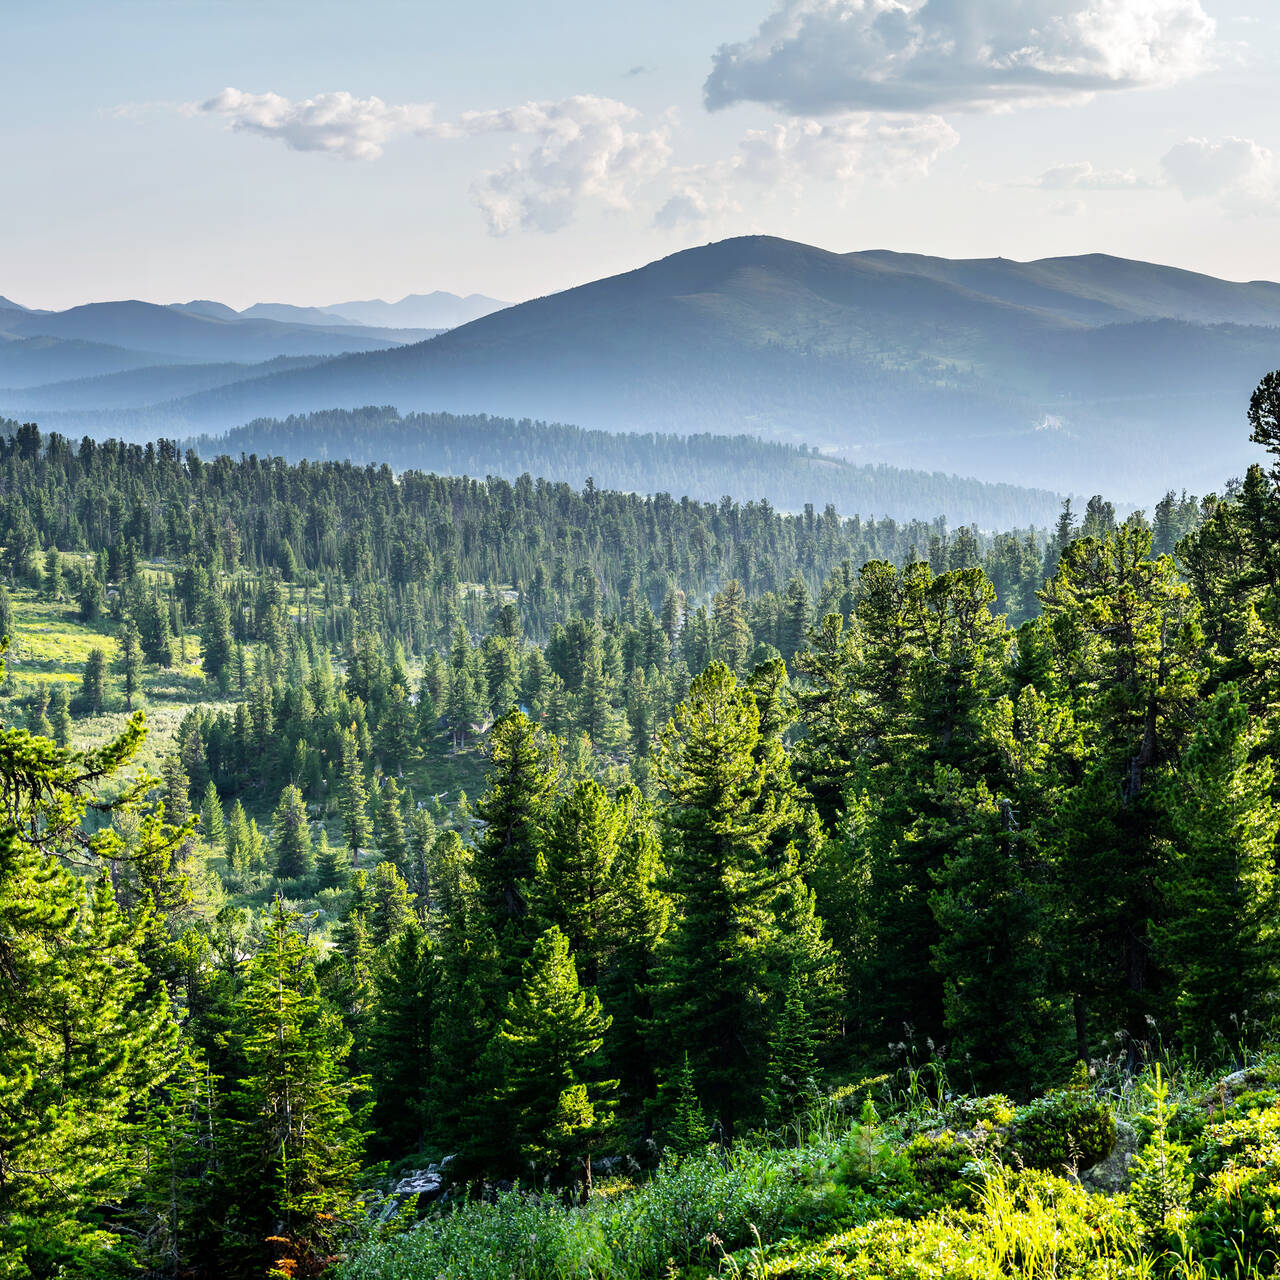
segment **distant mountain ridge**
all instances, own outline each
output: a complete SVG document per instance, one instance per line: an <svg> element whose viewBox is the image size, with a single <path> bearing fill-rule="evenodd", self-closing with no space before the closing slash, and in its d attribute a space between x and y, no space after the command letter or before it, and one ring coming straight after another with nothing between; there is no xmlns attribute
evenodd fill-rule
<svg viewBox="0 0 1280 1280"><path fill-rule="evenodd" d="M742 237L678 253L623 274L504 309L417 345L350 356L149 407L152 422L168 419L175 431L220 431L255 418L382 402L410 411L531 415L611 430L749 434L828 447L853 460L952 472L1041 487L1142 497L1161 485L1216 487L1253 457L1242 422L1247 397L1261 374L1280 364L1280 287L1261 283L1239 285L1169 268L1096 256L1020 264L998 259L957 262L877 251L842 255L771 237Z"/></svg>
<svg viewBox="0 0 1280 1280"><path fill-rule="evenodd" d="M489 313L423 342L405 344L403 331L181 314L176 319L233 332L249 326L279 326L295 346L269 355L328 355L306 344L387 335L383 342L275 373L258 369L181 395L98 411L44 387L64 429L112 431L180 436L222 432L255 418L395 403L401 411L533 417L613 431L754 436L813 445L857 462L953 473L1060 491L1107 492L1141 502L1165 487L1217 488L1256 456L1243 423L1244 406L1259 377L1280 365L1280 284L1234 283L1174 268L1097 255L1020 263L1004 259L952 260L878 250L842 254L767 236L749 236L684 250L635 270ZM2 313L0 331L66 319ZM18 407L13 392L0 392L0 413ZM368 319L352 304L337 304L350 319ZM219 352L202 363L253 359Z"/></svg>

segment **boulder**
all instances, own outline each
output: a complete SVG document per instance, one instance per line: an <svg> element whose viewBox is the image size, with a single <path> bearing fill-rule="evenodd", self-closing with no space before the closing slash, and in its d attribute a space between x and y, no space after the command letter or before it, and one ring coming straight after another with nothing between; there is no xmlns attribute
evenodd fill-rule
<svg viewBox="0 0 1280 1280"><path fill-rule="evenodd" d="M1131 1167L1140 1145L1140 1137L1135 1127L1125 1121L1117 1120L1115 1126L1116 1136L1115 1145L1110 1155L1104 1160L1079 1174L1079 1182L1089 1191L1107 1194L1114 1194L1128 1190L1133 1178Z"/></svg>

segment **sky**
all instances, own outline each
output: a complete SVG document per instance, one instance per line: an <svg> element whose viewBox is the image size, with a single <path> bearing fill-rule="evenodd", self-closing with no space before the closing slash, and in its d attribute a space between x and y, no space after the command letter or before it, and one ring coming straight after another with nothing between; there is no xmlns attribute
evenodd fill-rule
<svg viewBox="0 0 1280 1280"><path fill-rule="evenodd" d="M1280 5L1270 0L651 0L645 3L374 0L5 0L0 49L0 294L29 307L61 308L101 299L281 301L310 306L439 290L517 300L552 292L726 236L765 232L843 252L876 247L958 257L1031 258L1098 251L1162 262L1236 279L1280 279Z"/></svg>

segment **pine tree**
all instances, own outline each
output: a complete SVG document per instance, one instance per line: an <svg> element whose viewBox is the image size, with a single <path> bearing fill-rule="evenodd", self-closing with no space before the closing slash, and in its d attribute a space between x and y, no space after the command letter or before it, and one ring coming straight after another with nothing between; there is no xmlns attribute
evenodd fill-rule
<svg viewBox="0 0 1280 1280"><path fill-rule="evenodd" d="M327 831L322 825L314 848L317 883L317 890L340 889L346 885L348 861L341 846L330 844Z"/></svg>
<svg viewBox="0 0 1280 1280"><path fill-rule="evenodd" d="M106 694L106 682L107 660L105 651L97 647L91 649L83 670L81 699L89 715L98 715L102 711Z"/></svg>
<svg viewBox="0 0 1280 1280"><path fill-rule="evenodd" d="M358 865L360 851L369 847L372 837L372 829L368 812L368 793L364 765L353 728L343 732L339 805L348 847L352 853L353 864Z"/></svg>
<svg viewBox="0 0 1280 1280"><path fill-rule="evenodd" d="M1155 931L1156 955L1170 974L1173 1027L1188 1048L1211 1046L1217 1039L1234 1045L1233 1025L1262 1009L1280 978L1280 888L1274 864L1280 808L1272 797L1274 770L1270 758L1253 759L1262 730L1251 722L1237 689L1226 685L1206 707L1201 724L1169 782L1167 803L1174 853L1159 884L1165 909Z"/></svg>
<svg viewBox="0 0 1280 1280"><path fill-rule="evenodd" d="M402 806L404 793L394 778L389 777L384 780L378 797L377 808L376 842L378 851L383 859L403 871L408 858L408 843L405 832Z"/></svg>
<svg viewBox="0 0 1280 1280"><path fill-rule="evenodd" d="M473 870L482 923L501 939L517 926L527 912L524 888L535 875L539 835L555 785L557 761L554 743L522 713L514 710L494 724L488 743L489 766L486 776L486 791L476 805L476 814L485 824L476 842ZM514 957L520 949L514 937L508 937L504 947Z"/></svg>
<svg viewBox="0 0 1280 1280"><path fill-rule="evenodd" d="M372 1120L379 1149L392 1159L422 1148L427 1126L433 1046L432 1032L436 994L436 975L431 946L425 933L415 921L410 921L399 932L377 986L377 993L370 1017L369 1046L370 1070L376 1100Z"/></svg>
<svg viewBox="0 0 1280 1280"><path fill-rule="evenodd" d="M773 848L780 833L793 829L800 818L794 791L779 744L763 742L755 700L723 663L713 663L692 684L689 697L664 735L656 771L668 798L661 814L667 868L666 887L673 897L673 923L663 942L654 1000L654 1045L687 1049L703 1095L730 1132L738 1116L754 1111L762 1094L769 1024L768 994L787 952L778 913L800 874L792 851Z"/></svg>
<svg viewBox="0 0 1280 1280"><path fill-rule="evenodd" d="M136 754L144 733L135 720L86 766L76 755L17 729L5 729L2 775L9 826L0 835L0 1028L0 1164L0 1270L18 1275L103 1274L127 1264L133 1247L120 1219L103 1217L100 1206L125 1203L138 1188L143 1165L138 1110L173 1069L177 1034L166 993L138 955L145 922L122 914L104 869L89 882L59 866L62 855L84 858L78 838L90 795ZM123 813L129 802L125 800L96 800L109 812Z"/></svg>
<svg viewBox="0 0 1280 1280"><path fill-rule="evenodd" d="M207 843L214 848L224 847L227 835L227 826L225 816L216 786L211 778L206 787L201 802L201 831Z"/></svg>
<svg viewBox="0 0 1280 1280"><path fill-rule="evenodd" d="M125 623L118 637L119 654L118 658L119 668L123 677L126 709L132 710L134 695L140 690L142 678L142 656L141 645L138 630L130 618Z"/></svg>
<svg viewBox="0 0 1280 1280"><path fill-rule="evenodd" d="M67 691L64 684L58 683L53 688L50 695L49 716L53 740L61 747L71 746L72 724Z"/></svg>
<svg viewBox="0 0 1280 1280"><path fill-rule="evenodd" d="M235 1030L242 1047L245 1074L234 1088L233 1195L227 1218L228 1229L245 1264L272 1265L291 1274L316 1270L334 1254L344 1229L355 1220L358 1198L354 1187L366 1135L351 1102L364 1082L347 1078L342 1064L350 1044L340 1020L321 998L310 949L296 930L297 918L277 900L268 919L266 932L235 1010Z"/></svg>
<svg viewBox="0 0 1280 1280"><path fill-rule="evenodd" d="M313 865L310 829L305 802L298 787L291 784L283 788L272 818L272 838L275 849L275 876L282 880L292 880L308 875Z"/></svg>
<svg viewBox="0 0 1280 1280"><path fill-rule="evenodd" d="M629 816L625 807L612 803L601 786L592 780L583 780L559 802L547 820L541 850L537 855L535 876L527 888L531 913L541 931L555 924L566 937L579 966L579 976L585 985L595 987L605 966L619 940L618 929L622 890L614 870Z"/></svg>
<svg viewBox="0 0 1280 1280"><path fill-rule="evenodd" d="M412 919L412 899L405 881L394 863L382 862L377 865L373 872L370 904L368 913L370 938L373 945L380 948L395 938Z"/></svg>
<svg viewBox="0 0 1280 1280"><path fill-rule="evenodd" d="M513 1145L526 1166L536 1173L546 1173L562 1183L583 1174L589 1186L592 1153L608 1138L614 1121L616 1081L598 1079L600 1052L610 1021L593 991L582 991L566 937L554 926L538 937L518 988L511 994L498 1036L502 1068L494 1099L509 1125Z"/></svg>
<svg viewBox="0 0 1280 1280"><path fill-rule="evenodd" d="M765 1113L773 1123L790 1124L811 1107L818 1096L818 1068L815 1038L811 1016L805 1002L802 975L794 970L788 981L783 1009L770 1041L768 1072L764 1097Z"/></svg>
<svg viewBox="0 0 1280 1280"><path fill-rule="evenodd" d="M739 673L745 669L751 636L745 615L746 599L741 584L735 579L731 579L714 598L714 654L734 672Z"/></svg>

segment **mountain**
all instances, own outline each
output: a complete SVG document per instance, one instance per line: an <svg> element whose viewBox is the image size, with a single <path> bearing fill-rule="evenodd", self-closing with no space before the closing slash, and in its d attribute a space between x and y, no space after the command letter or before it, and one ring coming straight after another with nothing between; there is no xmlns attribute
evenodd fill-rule
<svg viewBox="0 0 1280 1280"><path fill-rule="evenodd" d="M361 325L365 322L329 310L316 307L304 307L280 303L256 303L237 314L244 318L276 320L286 323L328 326L341 325L346 326ZM406 327L442 328L444 325L411 326Z"/></svg>
<svg viewBox="0 0 1280 1280"><path fill-rule="evenodd" d="M427 294L408 295L393 304L380 299L340 303L324 309L361 324L397 327L452 328L465 324L507 307L512 304L475 294L462 297L442 290Z"/></svg>
<svg viewBox="0 0 1280 1280"><path fill-rule="evenodd" d="M0 311L7 310L27 313L28 309L15 302L3 296L0 296Z"/></svg>
<svg viewBox="0 0 1280 1280"><path fill-rule="evenodd" d="M195 315L228 320L236 320L240 314L228 305L212 300L194 300L187 303L175 303L169 304L170 309Z"/></svg>
<svg viewBox="0 0 1280 1280"><path fill-rule="evenodd" d="M768 237L745 237L687 250L630 272L504 309L417 345L332 359L312 368L234 384L165 405L173 433L222 430L258 417L378 403L414 410L530 415L613 430L743 433L816 445L858 461L947 471L1055 489L1110 493L1143 501L1165 484L1215 488L1254 457L1243 423L1244 406L1259 376L1280 363L1280 286L1235 284L1158 266L1093 256L1031 263L957 262L882 253L840 254Z"/></svg>
<svg viewBox="0 0 1280 1280"><path fill-rule="evenodd" d="M20 403L39 403L31 401L27 389L43 384L58 383L68 379L85 379L164 364L180 367L186 362L157 352L133 351L107 344L45 337L19 338L4 334L4 319L0 315L0 385L11 389L0 393L0 398L16 409Z"/></svg>
<svg viewBox="0 0 1280 1280"><path fill-rule="evenodd" d="M437 332L431 329L382 329L335 321L325 328L312 323L287 323L265 318L244 318L215 303L199 302L173 307L132 300L89 304L58 312L4 311L0 320L0 334L22 338L38 337L96 343L136 351L148 351L154 359L259 362L282 356L330 356L347 352L385 349L423 340Z"/></svg>
<svg viewBox="0 0 1280 1280"><path fill-rule="evenodd" d="M713 503L729 492L742 502L768 499L775 507L799 512L808 504L819 510L830 504L842 515L880 515L905 520L945 515L952 526L973 522L986 529L1052 525L1060 510L1061 494L940 474L853 464L821 455L807 447L768 442L746 436L615 434L564 425L479 415L421 414L402 416L390 408L367 407L353 411L337 410L279 420L258 420L220 436L201 436L183 443L207 459L220 455L281 456L290 461L346 460L356 464L386 463L397 470L419 470L445 475L495 476L514 481L524 474L581 487L590 477L599 488L646 493L663 492Z"/></svg>
<svg viewBox="0 0 1280 1280"><path fill-rule="evenodd" d="M40 418L49 421L50 412L120 410L190 395L200 391L292 369L314 367L324 356L282 357L256 364L233 362L217 364L154 364L82 377L57 380L40 385L0 389L0 402L10 406L8 416L25 420ZM0 370L3 370L3 350L0 346Z"/></svg>

